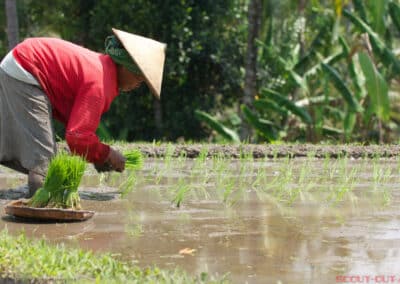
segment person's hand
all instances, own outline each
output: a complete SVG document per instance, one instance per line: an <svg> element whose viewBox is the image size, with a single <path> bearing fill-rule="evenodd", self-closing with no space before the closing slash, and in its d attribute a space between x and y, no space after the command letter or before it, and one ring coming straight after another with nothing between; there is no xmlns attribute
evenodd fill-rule
<svg viewBox="0 0 400 284"><path fill-rule="evenodd" d="M118 151L112 148L110 148L110 151L105 163L109 164L110 165L112 170L114 170L118 172L123 172L125 168L125 166L126 158Z"/></svg>
<svg viewBox="0 0 400 284"><path fill-rule="evenodd" d="M94 166L97 172L100 173L105 172L109 172L113 170L111 165L107 162L102 163L104 164L96 164L95 162Z"/></svg>

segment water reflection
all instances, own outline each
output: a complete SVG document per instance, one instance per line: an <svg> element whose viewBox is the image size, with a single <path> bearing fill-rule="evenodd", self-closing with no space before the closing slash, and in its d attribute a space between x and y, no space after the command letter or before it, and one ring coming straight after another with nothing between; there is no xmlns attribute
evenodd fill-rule
<svg viewBox="0 0 400 284"><path fill-rule="evenodd" d="M81 190L84 208L97 211L96 215L88 222L67 224L25 224L0 221L0 226L14 233L24 230L30 236L39 237L43 236L56 243L62 241L96 251L110 251L122 258L136 263L141 266L155 265L166 268L180 266L193 273L205 272L222 275L229 272L229 279L237 283L335 283L338 275L393 275L398 271L396 266L400 259L399 195L396 188L398 173L398 161L381 161L377 164L360 161L338 161L328 165L323 161L250 161L246 163L216 159L204 165L188 159L168 166L163 162L149 160L143 170L139 172L137 184L126 197L121 197L117 187L124 177L118 174L100 177L90 171L86 174ZM175 197L185 188L179 208ZM1 193L10 187L10 183L0 183ZM382 198L384 192L389 195L386 204Z"/></svg>

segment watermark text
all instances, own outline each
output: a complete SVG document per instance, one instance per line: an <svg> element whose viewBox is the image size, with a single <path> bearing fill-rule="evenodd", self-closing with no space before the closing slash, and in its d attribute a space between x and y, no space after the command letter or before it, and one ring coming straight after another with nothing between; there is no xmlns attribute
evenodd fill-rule
<svg viewBox="0 0 400 284"><path fill-rule="evenodd" d="M336 283L400 283L400 274L398 275L340 275L336 276Z"/></svg>

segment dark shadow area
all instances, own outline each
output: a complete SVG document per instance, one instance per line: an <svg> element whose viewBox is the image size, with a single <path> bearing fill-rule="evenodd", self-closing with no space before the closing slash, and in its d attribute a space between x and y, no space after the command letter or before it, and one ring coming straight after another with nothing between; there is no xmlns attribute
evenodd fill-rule
<svg viewBox="0 0 400 284"><path fill-rule="evenodd" d="M81 199L83 200L100 201L108 201L118 199L120 198L121 194L119 191L102 192L90 191L79 190L79 194ZM0 200L16 200L20 199L27 198L28 194L28 188L24 186L24 187L15 188L9 189L4 189L0 190Z"/></svg>
<svg viewBox="0 0 400 284"><path fill-rule="evenodd" d="M30 280L25 280L9 278L0 278L0 284L18 284L35 283L40 283L38 282L34 282Z"/></svg>
<svg viewBox="0 0 400 284"><path fill-rule="evenodd" d="M4 215L1 219L5 222L14 223L34 224L47 224L66 223L80 223L88 220L43 220L32 218L25 218L12 216L8 215Z"/></svg>
<svg viewBox="0 0 400 284"><path fill-rule="evenodd" d="M83 200L100 201L108 201L118 199L120 198L121 194L119 191L105 192L85 191L79 191L80 198Z"/></svg>
<svg viewBox="0 0 400 284"><path fill-rule="evenodd" d="M7 200L17 200L23 198L27 198L28 194L29 191L27 186L23 186L21 187L8 189L4 189L0 190L0 199Z"/></svg>

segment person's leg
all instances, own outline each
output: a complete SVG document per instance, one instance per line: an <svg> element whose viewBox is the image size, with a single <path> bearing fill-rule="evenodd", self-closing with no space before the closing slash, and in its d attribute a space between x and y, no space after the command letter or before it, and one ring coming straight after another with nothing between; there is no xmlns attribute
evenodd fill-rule
<svg viewBox="0 0 400 284"><path fill-rule="evenodd" d="M45 176L39 173L37 173L31 170L28 175L28 183L29 193L29 197L32 197L38 189L42 187L44 182Z"/></svg>
<svg viewBox="0 0 400 284"><path fill-rule="evenodd" d="M18 161L2 161L0 164L14 170L24 174L28 174L29 172L29 170L28 170L21 165Z"/></svg>
<svg viewBox="0 0 400 284"><path fill-rule="evenodd" d="M38 188L42 186L49 162L56 152L56 145L54 137L54 132L51 117L51 107L46 95L40 88L17 80L9 76L0 68L0 163L24 173L28 174L28 181L30 196L34 194Z"/></svg>

